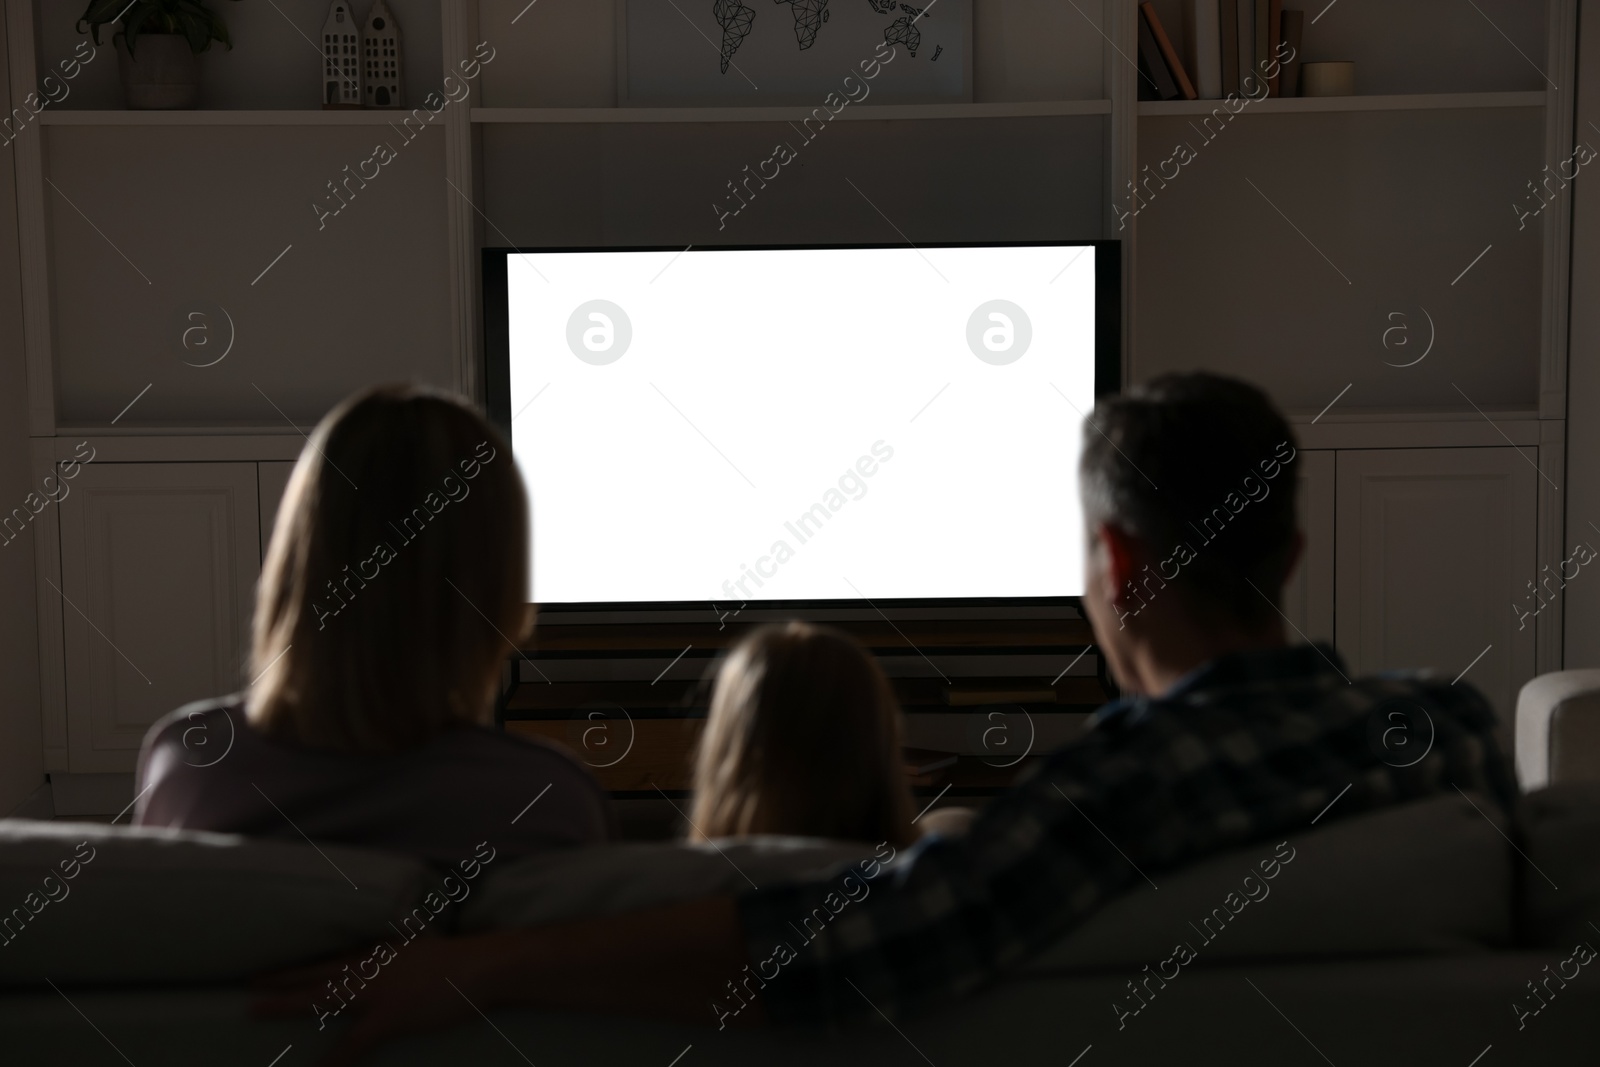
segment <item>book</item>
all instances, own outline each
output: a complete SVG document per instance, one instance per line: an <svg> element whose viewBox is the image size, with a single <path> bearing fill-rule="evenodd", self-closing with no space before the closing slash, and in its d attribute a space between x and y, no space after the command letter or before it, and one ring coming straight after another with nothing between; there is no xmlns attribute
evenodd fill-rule
<svg viewBox="0 0 1600 1067"><path fill-rule="evenodd" d="M1299 96L1300 91L1300 58L1304 21L1304 12L1300 10L1284 10L1283 18L1282 41L1288 46L1285 50L1286 58L1282 62L1280 88L1282 96L1289 97Z"/></svg>
<svg viewBox="0 0 1600 1067"><path fill-rule="evenodd" d="M1146 83L1154 86L1158 99L1165 100L1176 98L1182 94L1167 67L1158 44L1147 19L1140 17L1138 21L1139 49L1139 67Z"/></svg>
<svg viewBox="0 0 1600 1067"><path fill-rule="evenodd" d="M1199 96L1170 38L1167 34L1152 2L1146 1L1140 5L1141 12L1147 21L1165 63L1184 99L1193 100Z"/></svg>
<svg viewBox="0 0 1600 1067"><path fill-rule="evenodd" d="M1272 45L1270 38L1270 0L1254 0L1253 28L1254 32L1253 58L1251 66L1254 77L1255 94L1258 98L1266 94L1266 71Z"/></svg>
<svg viewBox="0 0 1600 1067"><path fill-rule="evenodd" d="M1239 53L1238 49L1239 35L1238 21L1239 17L1238 0L1218 0L1223 96L1237 92L1240 84Z"/></svg>
<svg viewBox="0 0 1600 1067"><path fill-rule="evenodd" d="M1280 95L1281 64L1277 60L1278 47L1282 39L1282 17L1283 13L1282 0L1269 0L1269 14L1268 53L1264 61L1263 69L1272 72L1268 78L1269 96L1276 97Z"/></svg>
<svg viewBox="0 0 1600 1067"><path fill-rule="evenodd" d="M1223 95L1222 52L1220 34L1219 0L1188 0L1185 9L1185 36L1187 65L1193 77L1198 97L1204 99L1220 99Z"/></svg>
<svg viewBox="0 0 1600 1067"><path fill-rule="evenodd" d="M1254 0L1237 0L1237 17L1236 26L1237 32L1238 82L1236 88L1241 95L1249 95L1255 80L1250 76L1253 63L1255 34L1254 27Z"/></svg>

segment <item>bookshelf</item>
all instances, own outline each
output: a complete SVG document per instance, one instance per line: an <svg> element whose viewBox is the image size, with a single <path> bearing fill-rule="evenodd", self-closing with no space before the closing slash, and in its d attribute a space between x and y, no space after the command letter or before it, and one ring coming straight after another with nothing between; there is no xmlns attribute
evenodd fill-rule
<svg viewBox="0 0 1600 1067"><path fill-rule="evenodd" d="M1199 320L1236 349L1250 347L1251 315L1217 311L1201 265L1170 250L1202 248L1210 258L1243 262L1280 254L1297 284L1313 287L1299 253L1243 217L1243 175L1264 189L1317 183L1317 175L1273 175L1273 158L1323 147L1365 190L1336 198L1357 219L1364 201L1384 195L1380 159L1399 152L1424 169L1439 140L1483 146L1453 161L1454 202L1425 221L1428 230L1461 229L1538 174L1570 120L1570 79L1560 78L1575 16L1571 0L1543 7L1490 1L1462 13L1441 0L1381 12L1351 3L1326 10L1306 29L1305 58L1354 58L1361 96L1262 100L1243 109L1237 144L1215 144L1164 200L1126 220L1128 185L1219 105L1202 101L1138 101L1136 4L1115 0L1065 6L1043 0L975 0L972 104L847 106L832 143L768 198L772 210L744 213L736 234L721 233L707 205L771 135L807 114L804 107L617 108L613 4L527 6L510 0L403 0L394 7L405 36L407 99L417 102L481 39L497 49L464 101L440 112L443 172L409 175L397 210L443 221L446 246L418 249L449 275L448 351L408 369L474 392L478 375L476 250L488 242L610 244L895 237L838 175L891 201L893 226L916 239L1024 238L1045 233L1123 237L1128 285L1125 368L1136 378L1193 358L1177 322ZM323 111L314 106L317 54L306 38L321 22L320 0L228 7L237 47L205 56L205 111L171 113L122 111L109 47L83 68L68 99L37 116L42 135L18 155L39 180L21 183L25 209L51 218L57 248L98 237L53 224L63 207L46 184L122 129L164 128L175 138L208 138L235 127L278 138L285 158L315 152L313 129L347 130L346 156L399 119L395 112ZM1440 245L1434 260L1406 265L1411 274L1442 273L1493 242L1514 255L1491 257L1477 269L1501 277L1547 272L1550 285L1512 291L1524 321L1513 336L1462 322L1470 394L1502 407L1537 407L1549 418L1561 412L1560 240L1560 208L1529 233L1487 235L1475 250ZM137 366L99 368L91 348L105 339L39 336L32 346L34 431L49 432L57 421L105 425L141 372ZM14 83L76 46L75 7L61 0L10 2L38 47L14 46ZM1204 361L1263 380L1290 409L1314 412L1331 381L1257 348L1240 356L1200 353ZM1428 410L1435 382L1405 381L1372 360L1345 410ZM309 360L274 384L292 395L291 417L311 421L347 386L347 379ZM218 420L204 389L141 412L159 426ZM111 208L113 175L70 186L91 217ZM1329 310L1307 295L1276 301L1284 317L1316 318ZM45 285L32 298L39 315L72 314L70 296L53 300ZM1182 4L1164 0L1156 8L1174 35L1182 32ZM300 211L310 220L309 200L329 176L303 176ZM53 250L39 233L30 256L47 265ZM1483 301L1458 308L1464 318L1498 313ZM270 326L262 344L306 341ZM1217 216L1239 215L1230 232ZM1510 375L1505 352L1520 348Z"/></svg>
<svg viewBox="0 0 1600 1067"><path fill-rule="evenodd" d="M123 111L109 46L15 142L31 431L42 457L73 433L131 442L160 439L159 462L246 461L281 464L305 427L354 386L379 378L413 377L480 394L479 258L484 245L777 243L792 241L1026 239L1053 236L1121 238L1125 276L1124 371L1130 381L1196 365L1257 379L1291 412L1307 449L1321 451L1331 472L1344 452L1525 449L1558 483L1565 442L1570 196L1558 197L1522 230L1508 205L1573 146L1575 0L1418 0L1405 4L1288 2L1307 11L1305 58L1355 60L1359 96L1254 102L1132 218L1121 218L1129 183L1161 164L1217 103L1138 100L1137 5L1129 0L974 0L973 103L846 107L797 168L721 233L709 204L804 107L618 108L612 0L389 0L404 34L407 100L415 105L484 40L497 50L464 100L444 108L416 144L341 216L320 229L310 203L404 113L320 110L314 37L327 6L320 0L221 5L237 45L204 58L204 111L165 113ZM76 46L81 0L5 0L13 103ZM174 314L186 298L225 301L242 321L240 355L202 377L173 361ZM1381 340L1396 311L1415 321L1424 309L1439 326L1437 354L1411 369L1391 366ZM1561 560L1564 517L1558 494L1541 480L1538 491L1536 564ZM1560 665L1560 616L1539 620L1538 668ZM47 739L66 735L67 701L46 683ZM511 706L510 721L558 721L549 707ZM1332 637L1331 544L1320 593ZM1156 0L1168 28L1184 24L1179 0ZM1332 472L1320 487L1332 538ZM41 557L41 574L60 575L59 550ZM152 380L157 385L119 422L117 413ZM1023 679L1032 664L994 669Z"/></svg>

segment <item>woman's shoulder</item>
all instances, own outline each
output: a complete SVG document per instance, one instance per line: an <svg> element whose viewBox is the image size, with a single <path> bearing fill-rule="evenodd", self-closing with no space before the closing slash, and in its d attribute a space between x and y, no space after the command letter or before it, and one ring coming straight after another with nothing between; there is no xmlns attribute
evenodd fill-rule
<svg viewBox="0 0 1600 1067"><path fill-rule="evenodd" d="M145 734L141 763L147 759L151 750L159 746L177 746L198 756L225 755L245 723L243 693L229 696L192 702L182 706L154 722Z"/></svg>

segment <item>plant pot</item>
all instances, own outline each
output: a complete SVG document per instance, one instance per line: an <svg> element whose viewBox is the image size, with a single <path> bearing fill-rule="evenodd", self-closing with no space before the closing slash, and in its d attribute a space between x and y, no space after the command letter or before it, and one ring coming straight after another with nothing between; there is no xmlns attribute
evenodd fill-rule
<svg viewBox="0 0 1600 1067"><path fill-rule="evenodd" d="M121 83L123 87L126 107L130 109L192 109L198 107L200 84L200 58L191 50L187 38L180 34L139 34L135 41L135 51L130 53L125 38L119 33L115 39Z"/></svg>

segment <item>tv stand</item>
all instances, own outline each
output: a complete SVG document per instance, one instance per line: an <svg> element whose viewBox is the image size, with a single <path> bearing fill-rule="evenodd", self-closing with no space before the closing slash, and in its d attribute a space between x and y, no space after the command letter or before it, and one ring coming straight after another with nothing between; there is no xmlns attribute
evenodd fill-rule
<svg viewBox="0 0 1600 1067"><path fill-rule="evenodd" d="M611 614L542 612L533 641L517 655L496 718L507 732L551 740L566 746L591 768L617 804L625 837L664 837L681 830L690 788L693 756L709 701L712 677L720 655L758 624L796 617L796 612L748 608L718 611ZM1091 711L1115 695L1087 622L1073 609L1045 609L999 618L914 617L933 612L852 609L805 615L850 633L873 653L885 670L906 715L906 761L919 805L978 804L1002 791L1048 751L1080 734Z"/></svg>

